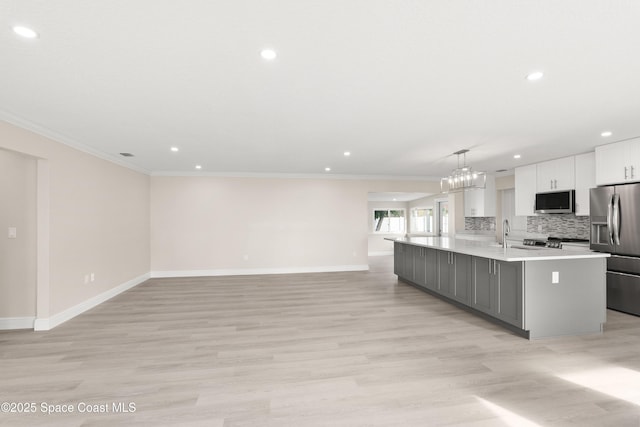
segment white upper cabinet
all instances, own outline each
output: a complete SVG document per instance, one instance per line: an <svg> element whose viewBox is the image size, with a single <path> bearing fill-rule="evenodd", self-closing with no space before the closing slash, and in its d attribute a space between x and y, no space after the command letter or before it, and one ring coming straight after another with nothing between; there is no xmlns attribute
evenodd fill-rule
<svg viewBox="0 0 640 427"><path fill-rule="evenodd" d="M633 182L640 182L640 138L636 138L631 140L600 146L595 148L596 162L596 185L602 185Z"/></svg>
<svg viewBox="0 0 640 427"><path fill-rule="evenodd" d="M589 199L590 189L596 187L595 170L595 153L593 152L588 153L575 156L575 215L580 216L587 216L590 214L589 207Z"/></svg>
<svg viewBox="0 0 640 427"><path fill-rule="evenodd" d="M496 200L495 177L491 175L486 175L486 185L485 189L473 189L464 191L464 201L465 217L495 217L496 213Z"/></svg>
<svg viewBox="0 0 640 427"><path fill-rule="evenodd" d="M535 215L534 208L536 193L571 190L575 189L575 215L580 216L589 216L589 197L590 189L596 186L596 170L597 154L592 152L583 154L516 168L515 173L515 187L516 215L530 216Z"/></svg>
<svg viewBox="0 0 640 427"><path fill-rule="evenodd" d="M575 167L574 156L558 159L537 164L537 192L548 192L555 191L570 190L575 188Z"/></svg>
<svg viewBox="0 0 640 427"><path fill-rule="evenodd" d="M515 168L515 216L531 216L535 215L534 208L535 203L537 167L535 164L532 165Z"/></svg>

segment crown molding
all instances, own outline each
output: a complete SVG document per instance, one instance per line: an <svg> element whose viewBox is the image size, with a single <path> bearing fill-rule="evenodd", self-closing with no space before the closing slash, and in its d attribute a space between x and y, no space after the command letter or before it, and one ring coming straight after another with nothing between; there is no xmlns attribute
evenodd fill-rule
<svg viewBox="0 0 640 427"><path fill-rule="evenodd" d="M124 161L116 156L108 154L79 142L75 140L38 124L17 116L4 110L0 109L0 119L8 123L27 130L54 141L99 158L116 164L143 174L150 175L150 171Z"/></svg>

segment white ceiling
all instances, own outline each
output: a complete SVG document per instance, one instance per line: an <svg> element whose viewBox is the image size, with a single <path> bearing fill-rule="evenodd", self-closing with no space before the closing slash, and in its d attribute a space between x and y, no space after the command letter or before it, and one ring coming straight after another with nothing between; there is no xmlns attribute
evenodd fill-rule
<svg viewBox="0 0 640 427"><path fill-rule="evenodd" d="M479 170L492 171L593 150L594 146L640 135L640 1L564 0L350 0L298 1L230 0L226 1L192 0L183 1L135 0L88 1L0 0L0 117L149 172L193 172L196 164L204 166L200 173L309 174L409 176L440 176L457 165L453 152L468 147L467 162ZM11 30L16 23L29 26L41 35L35 40L22 39ZM267 46L276 50L279 56L271 63L260 58L260 51ZM544 70L544 79L530 83L524 77L533 70ZM614 132L608 139L599 136L604 129ZM136 157L123 159L119 152L132 152ZM178 153L169 152L172 145L181 148Z"/></svg>

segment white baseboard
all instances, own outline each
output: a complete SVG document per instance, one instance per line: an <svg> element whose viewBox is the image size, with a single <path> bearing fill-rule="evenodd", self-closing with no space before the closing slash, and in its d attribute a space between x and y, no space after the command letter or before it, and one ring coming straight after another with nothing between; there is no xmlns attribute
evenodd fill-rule
<svg viewBox="0 0 640 427"><path fill-rule="evenodd" d="M0 318L0 330L30 329L34 328L35 317L14 317L10 318Z"/></svg>
<svg viewBox="0 0 640 427"><path fill-rule="evenodd" d="M192 277L207 276L227 276L250 275L279 274L311 273L328 272L367 271L370 267L366 264L363 265L348 265L332 266L310 267L265 268L251 269L222 269L200 270L155 271L151 271L150 276L152 278Z"/></svg>
<svg viewBox="0 0 640 427"><path fill-rule="evenodd" d="M36 318L33 327L34 331L44 331L52 329L57 326L102 303L127 290L132 288L150 278L149 273L146 273L91 298L81 303L67 309L48 318Z"/></svg>
<svg viewBox="0 0 640 427"><path fill-rule="evenodd" d="M392 251L373 251L368 253L368 256L385 256L392 255L395 253Z"/></svg>

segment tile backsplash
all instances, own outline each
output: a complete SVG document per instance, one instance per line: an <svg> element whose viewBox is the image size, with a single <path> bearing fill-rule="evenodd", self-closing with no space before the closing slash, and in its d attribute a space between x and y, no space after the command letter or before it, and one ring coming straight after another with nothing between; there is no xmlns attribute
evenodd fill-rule
<svg viewBox="0 0 640 427"><path fill-rule="evenodd" d="M495 217L465 217L465 230L482 231L494 231L496 228L496 221Z"/></svg>
<svg viewBox="0 0 640 427"><path fill-rule="evenodd" d="M527 216L527 232L532 233L536 233L547 234L554 237L589 239L590 232L589 216L576 216L573 214L560 214L558 215L549 215Z"/></svg>

